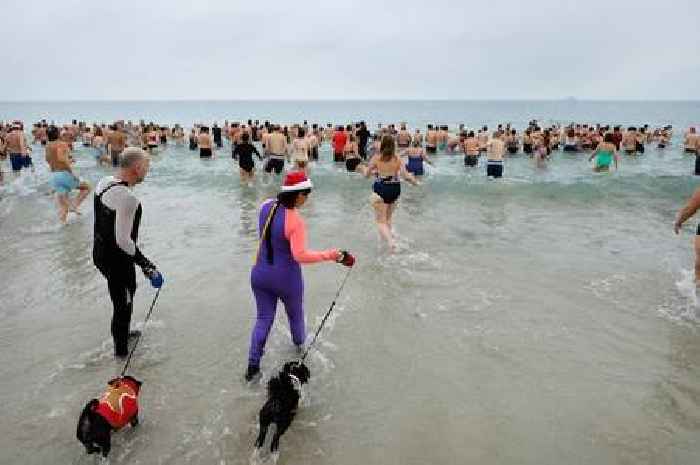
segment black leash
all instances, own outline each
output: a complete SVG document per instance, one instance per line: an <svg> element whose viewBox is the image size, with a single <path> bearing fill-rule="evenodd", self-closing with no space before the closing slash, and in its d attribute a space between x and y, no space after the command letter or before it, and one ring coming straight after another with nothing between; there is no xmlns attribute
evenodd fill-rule
<svg viewBox="0 0 700 465"><path fill-rule="evenodd" d="M143 331L137 336L136 341L133 346L129 353L123 369L120 375L120 378L124 376L127 370L131 360L134 352L137 347L141 337ZM160 292L161 288L158 288L151 305L149 310L144 321L144 325L143 329L145 331L145 326L148 321L149 320Z"/></svg>
<svg viewBox="0 0 700 465"><path fill-rule="evenodd" d="M315 343L317 339L319 334L324 326L327 320L335 306L337 300L341 292L344 287L346 282L349 277L353 267L350 267L336 294L334 299L331 304L316 332L312 341L308 346L304 354L299 361L303 363L309 352L311 348Z"/></svg>

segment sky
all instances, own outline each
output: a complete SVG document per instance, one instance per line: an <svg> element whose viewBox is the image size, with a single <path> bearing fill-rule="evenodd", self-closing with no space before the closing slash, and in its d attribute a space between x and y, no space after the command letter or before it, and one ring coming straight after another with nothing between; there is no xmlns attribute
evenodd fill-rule
<svg viewBox="0 0 700 465"><path fill-rule="evenodd" d="M695 0L646 1L612 0L572 1L568 0L398 1L264 1L120 1L36 0L27 2L0 0L3 17L2 33L5 46L0 48L0 101L16 100L331 99L557 99L571 97L582 99L700 99L700 4Z"/></svg>

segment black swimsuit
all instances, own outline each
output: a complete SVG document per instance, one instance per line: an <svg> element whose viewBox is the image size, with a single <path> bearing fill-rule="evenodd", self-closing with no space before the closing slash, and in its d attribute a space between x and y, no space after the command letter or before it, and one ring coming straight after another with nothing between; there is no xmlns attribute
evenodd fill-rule
<svg viewBox="0 0 700 465"><path fill-rule="evenodd" d="M385 204L392 204L399 198L401 191L401 187L399 179L395 176L388 176L386 177L378 177L373 185L373 192L377 194L382 199Z"/></svg>
<svg viewBox="0 0 700 465"><path fill-rule="evenodd" d="M252 172L254 167L253 154L254 152L260 160L261 157L256 147L249 143L242 143L237 145L236 145L232 153L232 158L238 158L240 168L248 172Z"/></svg>

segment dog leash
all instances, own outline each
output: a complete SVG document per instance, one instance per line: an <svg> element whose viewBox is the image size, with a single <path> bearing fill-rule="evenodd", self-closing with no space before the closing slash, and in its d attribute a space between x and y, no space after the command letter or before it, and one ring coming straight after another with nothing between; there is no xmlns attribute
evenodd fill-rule
<svg viewBox="0 0 700 465"><path fill-rule="evenodd" d="M137 347L143 332L139 333L133 346L129 353L123 369L121 372L120 377L124 376L127 370L131 360L134 352ZM162 288L158 288L145 319L143 328L145 329L146 324L149 320L160 292Z"/></svg>
<svg viewBox="0 0 700 465"><path fill-rule="evenodd" d="M323 319L315 333L314 337L312 341L307 347L305 352L299 361L303 363L308 354L310 350L317 340L318 336L325 324L327 320L334 308L337 300L349 277L352 271L353 267L349 267L348 271L337 292L334 299L331 304Z"/></svg>

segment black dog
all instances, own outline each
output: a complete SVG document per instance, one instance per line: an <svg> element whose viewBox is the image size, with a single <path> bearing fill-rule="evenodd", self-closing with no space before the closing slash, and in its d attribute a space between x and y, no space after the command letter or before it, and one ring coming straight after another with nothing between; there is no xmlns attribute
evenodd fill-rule
<svg viewBox="0 0 700 465"><path fill-rule="evenodd" d="M142 383L131 376L125 376L109 381L107 390L100 399L92 399L84 408L79 419L77 427L77 438L85 447L88 454L100 453L107 458L111 448L111 432L121 429L128 423L133 427L138 424L138 397Z"/></svg>
<svg viewBox="0 0 700 465"><path fill-rule="evenodd" d="M271 423L276 423L276 430L271 443L271 452L278 451L280 438L288 428L294 419L301 395L302 385L308 382L310 375L310 371L301 361L287 362L277 376L270 379L267 386L268 392L268 399L260 411L259 415L260 431L255 444L256 448L262 448L268 428Z"/></svg>

